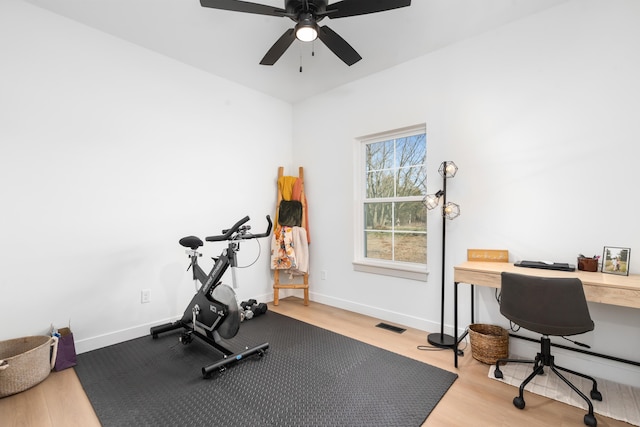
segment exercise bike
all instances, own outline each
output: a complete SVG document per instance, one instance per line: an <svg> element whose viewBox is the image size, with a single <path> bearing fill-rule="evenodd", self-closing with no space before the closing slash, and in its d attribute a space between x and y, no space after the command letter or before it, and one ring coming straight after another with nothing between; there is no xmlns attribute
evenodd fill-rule
<svg viewBox="0 0 640 427"><path fill-rule="evenodd" d="M221 241L228 241L228 245L217 258L213 258L215 262L210 272L206 275L198 263L198 258L203 255L197 249L203 245L203 241L195 236L188 236L179 240L179 244L187 248L186 252L190 260L190 264L187 270L191 269L194 281L198 281L201 285L184 312L182 318L172 323L151 327L149 332L154 340L158 334L182 328L184 329L180 337L182 344L189 344L195 335L215 348L223 354L223 359L202 368L202 376L208 379L215 370L224 371L228 365L255 354L263 356L269 344L265 343L235 354L222 344L221 339L232 339L238 332L242 320L235 292L230 286L221 283L221 278L228 268L232 266L232 280L235 288L235 268L237 264L236 254L240 249L240 241L270 236L272 221L267 214L268 229L262 234L250 234L251 225L243 225L251 219L247 216L235 223L231 228L222 231L221 235L205 237L206 242Z"/></svg>

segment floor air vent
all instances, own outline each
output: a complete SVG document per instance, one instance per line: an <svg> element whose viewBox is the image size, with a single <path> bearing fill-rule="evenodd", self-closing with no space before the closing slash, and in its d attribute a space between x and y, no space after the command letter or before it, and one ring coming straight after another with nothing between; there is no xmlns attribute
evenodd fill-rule
<svg viewBox="0 0 640 427"><path fill-rule="evenodd" d="M398 333L402 333L407 330L406 329L391 325L384 323L380 323L375 326L386 330L392 331Z"/></svg>

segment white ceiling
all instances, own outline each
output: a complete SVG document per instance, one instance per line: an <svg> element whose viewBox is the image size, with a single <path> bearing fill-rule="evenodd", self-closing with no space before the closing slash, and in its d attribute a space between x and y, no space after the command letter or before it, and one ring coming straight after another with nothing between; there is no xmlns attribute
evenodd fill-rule
<svg viewBox="0 0 640 427"><path fill-rule="evenodd" d="M327 25L349 42L363 59L349 68L319 41L305 44L296 40L274 66L259 65L260 60L275 41L294 24L291 19L205 8L201 7L199 0L24 0L30 3L208 72L293 103L398 64L459 41L557 5L568 0L413 0L409 7L374 14L336 19L324 19L320 25ZM284 8L284 0L258 0L254 2ZM316 55L311 57L312 45ZM299 71L301 63L304 71Z"/></svg>

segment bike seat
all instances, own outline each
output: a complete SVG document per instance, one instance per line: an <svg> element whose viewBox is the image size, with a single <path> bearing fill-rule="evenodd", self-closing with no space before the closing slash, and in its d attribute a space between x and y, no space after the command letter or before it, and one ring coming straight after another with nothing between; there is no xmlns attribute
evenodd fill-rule
<svg viewBox="0 0 640 427"><path fill-rule="evenodd" d="M186 236L188 237L184 237L179 240L179 244L185 247L189 248L193 250L197 250L199 247L203 246L203 241L199 238L195 236Z"/></svg>

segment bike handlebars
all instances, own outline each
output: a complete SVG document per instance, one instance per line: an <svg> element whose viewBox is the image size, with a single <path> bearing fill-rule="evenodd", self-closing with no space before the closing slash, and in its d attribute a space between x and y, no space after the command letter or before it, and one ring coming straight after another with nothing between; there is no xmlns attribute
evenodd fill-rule
<svg viewBox="0 0 640 427"><path fill-rule="evenodd" d="M246 216L234 224L231 228L226 230L222 230L223 235L209 236L204 239L209 242L216 241L222 241L229 240L232 235L238 231L241 226L250 220L250 216ZM271 219L269 215L266 216L268 226L266 232L261 234L253 234L246 236L240 237L243 239L249 239L265 237L269 236L272 228L272 223Z"/></svg>
<svg viewBox="0 0 640 427"><path fill-rule="evenodd" d="M266 219L268 223L267 230L263 233L259 234L255 234L250 237L244 237L248 239L253 238L258 238L267 237L270 235L272 228L272 223L271 219L269 215L266 215Z"/></svg>
<svg viewBox="0 0 640 427"><path fill-rule="evenodd" d="M211 236L205 238L206 241L222 241L227 240L232 234L238 230L240 226L250 220L250 216L246 216L240 220L233 225L230 229L222 230L223 235Z"/></svg>

